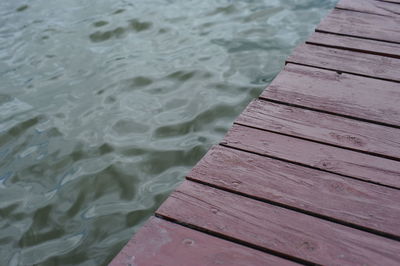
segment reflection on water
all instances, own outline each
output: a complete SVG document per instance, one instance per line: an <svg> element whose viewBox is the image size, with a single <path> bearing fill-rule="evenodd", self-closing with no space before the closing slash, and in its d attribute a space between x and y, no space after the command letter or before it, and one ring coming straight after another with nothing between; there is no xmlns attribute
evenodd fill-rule
<svg viewBox="0 0 400 266"><path fill-rule="evenodd" d="M160 0L148 1L108 0L32 1L0 1L0 265L100 265L108 262L209 148L220 140L235 118L250 100L258 95L280 70L286 57L294 46L305 39L321 18L334 4L336 0L220 0L216 1Z"/></svg>

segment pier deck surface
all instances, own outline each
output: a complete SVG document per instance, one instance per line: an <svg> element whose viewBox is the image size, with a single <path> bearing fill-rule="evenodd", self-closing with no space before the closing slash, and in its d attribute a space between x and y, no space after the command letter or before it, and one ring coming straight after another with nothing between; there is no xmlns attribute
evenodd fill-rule
<svg viewBox="0 0 400 266"><path fill-rule="evenodd" d="M296 48L279 75L241 114L220 144L214 146L192 170L183 182L158 209L156 213L111 262L110 266L135 265L163 265L167 266L208 265L400 265L400 0L341 0L333 11L324 19L306 42Z"/></svg>

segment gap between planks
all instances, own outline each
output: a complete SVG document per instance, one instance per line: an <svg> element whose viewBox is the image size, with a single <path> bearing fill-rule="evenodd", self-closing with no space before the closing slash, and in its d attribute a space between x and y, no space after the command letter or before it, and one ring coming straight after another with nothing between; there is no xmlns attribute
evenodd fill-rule
<svg viewBox="0 0 400 266"><path fill-rule="evenodd" d="M344 118L351 119L362 122L365 122L378 125L400 129L400 126L397 126L377 121L365 119L358 117L334 112L320 109L301 105L299 104L287 102L279 100L271 99L261 96L257 99L272 103L285 105L290 107L301 108L306 110L319 112L324 113L329 115L333 115Z"/></svg>
<svg viewBox="0 0 400 266"><path fill-rule="evenodd" d="M400 60L400 44L391 43L359 38L356 37L344 36L331 33L314 32L306 41L306 44L311 44L326 47L364 53L395 58Z"/></svg>
<svg viewBox="0 0 400 266"><path fill-rule="evenodd" d="M261 94L259 98L288 105L358 120L366 122L378 124L396 128L400 128L400 106L397 99L400 99L400 89L397 83L362 77L355 75L343 73L341 74L331 70L325 70L313 67L294 64L287 64L285 67L266 89Z"/></svg>
<svg viewBox="0 0 400 266"><path fill-rule="evenodd" d="M178 223L174 223L160 217L152 216L146 223L125 246L108 266L115 266L142 265L185 266L190 265L194 266L213 265L230 265L234 266L251 265L257 266L270 265L277 265L294 266L298 264L282 258L222 239L200 231L189 228Z"/></svg>
<svg viewBox="0 0 400 266"><path fill-rule="evenodd" d="M325 172L270 158L224 146L214 146L190 172L186 179L266 203L300 212L305 214L396 240L400 240L400 218L397 203L400 199L400 191L398 190L372 184ZM344 207L343 202L348 202ZM364 219L367 212L368 218Z"/></svg>
<svg viewBox="0 0 400 266"><path fill-rule="evenodd" d="M318 264L291 256L287 254L275 251L275 250L262 247L246 241L213 231L206 228L189 223L183 221L164 214L156 211L154 216L160 219L173 223L204 234L237 244L251 249L275 256L279 258L285 259L290 261L294 263L298 263L302 265L313 266L323 266ZM192 182L189 179L188 182ZM203 184L197 183L201 185Z"/></svg>
<svg viewBox="0 0 400 266"><path fill-rule="evenodd" d="M387 2L391 3L400 4L400 0L377 0L383 2Z"/></svg>
<svg viewBox="0 0 400 266"><path fill-rule="evenodd" d="M400 24L400 17L390 17L347 10L333 9L321 22L317 27L315 31L333 33L342 35L362 38L381 41L383 42L400 43L400 30L398 25Z"/></svg>
<svg viewBox="0 0 400 266"><path fill-rule="evenodd" d="M363 153L364 154L379 157L385 159L396 161L400 162L400 159L396 157L393 157L375 153L357 149L352 148L335 144L325 142L310 138L303 137L296 135L289 134L278 131L271 130L262 128L262 127L240 122L234 122L234 125L242 126L258 130L264 131L270 133L277 134L288 137L295 138L300 140L312 142L318 144L326 145L335 148L343 149L355 152ZM223 140L221 144L226 146L226 144ZM387 186L390 187L392 186Z"/></svg>
<svg viewBox="0 0 400 266"><path fill-rule="evenodd" d="M353 11L364 13L394 17L400 17L400 5L395 4L387 2L372 0L342 0L336 5L336 9L348 10Z"/></svg>
<svg viewBox="0 0 400 266"><path fill-rule="evenodd" d="M399 258L399 245L397 241L323 220L297 212L257 201L207 186L189 181L184 181L161 206L157 211L157 215L181 224L185 224L197 229L231 241L237 241L253 248L278 255L284 255L299 262L323 265L329 264L346 265L352 265L356 262L361 265L375 265L378 261L386 265L396 265Z"/></svg>
<svg viewBox="0 0 400 266"><path fill-rule="evenodd" d="M346 73L370 78L389 81L391 82L400 83L400 59L392 58L340 49L336 49L310 44L303 44L296 47L292 55L287 58L286 63L291 63L334 71L341 73Z"/></svg>
<svg viewBox="0 0 400 266"><path fill-rule="evenodd" d="M235 124L228 132L220 145L226 146L272 158L274 158L304 166L333 173L367 182L398 189L400 189L400 162L353 151L304 140L275 133L265 131Z"/></svg>
<svg viewBox="0 0 400 266"><path fill-rule="evenodd" d="M324 113L282 104L277 104L261 98L252 101L233 123L246 126L257 129L319 143L347 149L393 160L400 161L400 130L390 127L386 127L375 124Z"/></svg>

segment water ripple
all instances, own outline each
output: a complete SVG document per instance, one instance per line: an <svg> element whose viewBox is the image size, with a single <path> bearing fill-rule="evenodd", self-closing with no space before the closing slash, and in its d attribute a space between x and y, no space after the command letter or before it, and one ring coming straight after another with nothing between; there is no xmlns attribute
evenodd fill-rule
<svg viewBox="0 0 400 266"><path fill-rule="evenodd" d="M120 0L22 1L0 1L0 265L106 265L167 196L211 146L220 140L235 118L252 98L256 97L281 69L285 58L294 46L305 39L326 12L334 5L336 1L305 0L203 1L179 0L130 1Z"/></svg>

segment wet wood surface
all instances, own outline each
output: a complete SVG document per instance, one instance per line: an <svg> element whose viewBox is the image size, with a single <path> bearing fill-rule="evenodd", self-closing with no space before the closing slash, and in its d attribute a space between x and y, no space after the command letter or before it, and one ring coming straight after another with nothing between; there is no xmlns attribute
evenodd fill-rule
<svg viewBox="0 0 400 266"><path fill-rule="evenodd" d="M400 82L400 59L351 51L336 49L308 44L304 44L298 46L294 51L292 55L288 57L286 63L293 63L336 71L340 73L347 73L382 79L390 81Z"/></svg>
<svg viewBox="0 0 400 266"><path fill-rule="evenodd" d="M393 189L364 182L270 158L257 155L221 146L214 146L191 171L187 177L191 180L208 184L226 190L244 194L250 197L268 202L272 202L329 219L334 219L338 222L364 228L366 230L371 230L400 240L400 190Z"/></svg>
<svg viewBox="0 0 400 266"><path fill-rule="evenodd" d="M263 155L281 159L323 170L380 184L397 188L400 188L400 161L396 161L366 154L349 150L326 145L301 139L238 125L234 125L229 131L221 143L230 147L248 151Z"/></svg>
<svg viewBox="0 0 400 266"><path fill-rule="evenodd" d="M366 13L381 15L395 17L400 17L400 5L388 2L372 0L340 0L337 5L336 8L355 11Z"/></svg>
<svg viewBox="0 0 400 266"><path fill-rule="evenodd" d="M298 263L308 265L399 265L400 259L400 27L400 0L341 0L336 7L320 24L307 43L296 48L283 70L256 100L252 101L236 121L219 145L214 146L190 172L184 182L161 206L156 213L132 239L112 262L110 266L157 265L292 265Z"/></svg>
<svg viewBox="0 0 400 266"><path fill-rule="evenodd" d="M116 258L112 261L110 265L115 266L152 266L156 265L171 266L201 266L224 265L240 266L247 265L263 266L266 265L281 265L294 266L299 264L249 248L184 227L158 218L152 217L135 236L128 243Z"/></svg>
<svg viewBox="0 0 400 266"><path fill-rule="evenodd" d="M238 239L262 249L271 250L308 262L324 265L397 265L400 258L400 247L399 242L334 223L322 220L308 215L257 201L189 181L185 181L166 201L158 210L157 214L167 218L176 219L194 227L212 232L223 237Z"/></svg>
<svg viewBox="0 0 400 266"><path fill-rule="evenodd" d="M317 31L333 33L350 36L391 42L400 43L400 21L400 17L391 17L379 15L336 9L334 9L317 27Z"/></svg>
<svg viewBox="0 0 400 266"><path fill-rule="evenodd" d="M362 39L354 37L344 36L333 34L317 32L314 32L307 41L308 44L312 44L316 45L327 46L333 48L346 49L358 52L361 52L397 58L400 58L400 44L387 42L378 41L374 40Z"/></svg>
<svg viewBox="0 0 400 266"><path fill-rule="evenodd" d="M289 135L325 143L391 158L396 160L400 160L400 129L388 127L370 123L328 114L297 107L260 100L255 100L249 104L239 117L236 119L235 123L270 131Z"/></svg>
<svg viewBox="0 0 400 266"><path fill-rule="evenodd" d="M267 89L261 94L261 98L270 99L300 106L348 116L368 120L372 122L382 123L393 126L400 127L400 87L397 83L362 77L344 73L340 74L334 71L330 71L303 66L288 64L282 72L278 75Z"/></svg>

